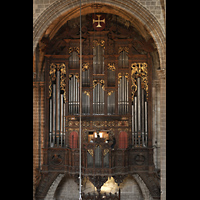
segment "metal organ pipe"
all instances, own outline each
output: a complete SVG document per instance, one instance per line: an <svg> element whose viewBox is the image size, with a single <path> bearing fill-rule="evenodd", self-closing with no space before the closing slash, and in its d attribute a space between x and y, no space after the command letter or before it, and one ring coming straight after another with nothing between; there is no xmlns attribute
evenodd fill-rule
<svg viewBox="0 0 200 200"><path fill-rule="evenodd" d="M145 143L147 147L148 137L147 139L148 135L148 112L147 114L148 106L146 100L145 103Z"/></svg>
<svg viewBox="0 0 200 200"><path fill-rule="evenodd" d="M60 71L57 70L56 86L56 102L57 100L56 109L56 132L57 146L58 148L59 144L60 130Z"/></svg>
<svg viewBox="0 0 200 200"><path fill-rule="evenodd" d="M138 105L138 138L139 136L138 142L140 146L141 129L141 80L139 76L137 79L138 86L137 84L137 91Z"/></svg>
<svg viewBox="0 0 200 200"><path fill-rule="evenodd" d="M143 88L141 88L141 79L139 76L137 79L137 96L134 97L134 99L132 107L132 139L134 135L134 140L133 144L136 148L137 146L139 147L144 146L142 147L147 147L148 133L148 119L147 112L148 108L147 105L147 101L145 101L145 92Z"/></svg>
<svg viewBox="0 0 200 200"><path fill-rule="evenodd" d="M135 117L135 145L137 145L137 130L138 132L137 127L137 97L134 97L134 103L135 113L134 111Z"/></svg>
<svg viewBox="0 0 200 200"><path fill-rule="evenodd" d="M61 97L60 96L61 100L61 123L60 128L61 142L61 146L62 148L63 138L63 117L64 119L63 110L64 112L63 107L63 94L60 95Z"/></svg>
<svg viewBox="0 0 200 200"><path fill-rule="evenodd" d="M65 148L65 111L66 103L64 103L64 121L63 126L64 124L63 131L64 129L63 136L63 144Z"/></svg>
<svg viewBox="0 0 200 200"><path fill-rule="evenodd" d="M132 105L132 145L134 145L134 123L135 119L134 112L134 102Z"/></svg>
<svg viewBox="0 0 200 200"><path fill-rule="evenodd" d="M56 133L55 135L56 131L56 86L57 85L53 84L53 98L52 96L53 100L53 148L55 143L55 139Z"/></svg>
<svg viewBox="0 0 200 200"><path fill-rule="evenodd" d="M126 113L125 114L129 113L128 112L128 83L127 79L125 79L126 81Z"/></svg>
<svg viewBox="0 0 200 200"><path fill-rule="evenodd" d="M144 89L142 89L142 100L141 98L142 103L141 101L142 107L142 114L141 112L142 118L142 125L141 123L142 127L141 129L142 133L142 145L145 146L144 137L144 128L145 124L144 119L144 109L145 111L144 104Z"/></svg>
<svg viewBox="0 0 200 200"><path fill-rule="evenodd" d="M50 146L51 148L52 140L52 106L53 108L52 103L52 99L49 100L50 104L50 120L49 127L50 125L49 130L49 138L50 136L49 141Z"/></svg>
<svg viewBox="0 0 200 200"><path fill-rule="evenodd" d="M53 83L52 96L49 100L50 117L49 120L50 121L49 126L49 141L50 147L57 147L65 145L65 111L64 94L61 94L60 87L60 71L57 70L56 75L57 75L56 79L56 83Z"/></svg>

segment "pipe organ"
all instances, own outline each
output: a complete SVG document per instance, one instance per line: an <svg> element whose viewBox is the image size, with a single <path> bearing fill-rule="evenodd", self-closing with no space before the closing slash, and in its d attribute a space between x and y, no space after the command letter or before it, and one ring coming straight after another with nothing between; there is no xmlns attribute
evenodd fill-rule
<svg viewBox="0 0 200 200"><path fill-rule="evenodd" d="M49 76L50 74L49 81L49 111L49 146L52 147L61 147L65 146L65 115L64 113L66 101L66 94L65 90L66 82L66 68L64 64L51 64L50 67Z"/></svg>
<svg viewBox="0 0 200 200"><path fill-rule="evenodd" d="M145 62L135 62L131 50L131 46L129 43L123 44L116 39L116 51L114 56L108 54L111 49L112 44L108 44L108 40L100 39L102 37L106 36L106 31L104 36L99 36L96 40L92 35L90 39L90 44L93 44L90 50L83 56L82 73L82 114L87 117L88 116L92 117L94 121L96 117L102 117L106 116L108 121L111 117L119 118L130 119L130 122L122 122L125 124L129 124L130 128L126 130L122 128L118 130L122 131L126 131L131 140L130 139L128 145L132 145L133 148L138 147L148 147L148 83L147 56L141 54L140 58L144 57ZM69 116L75 119L79 116L80 98L79 90L80 85L79 54L79 47L74 44L70 46L72 39L66 41L69 46L69 54L66 58L65 64L61 64L61 55L55 59L55 62L50 63L49 74L49 147L63 147L67 145L69 134L66 128L66 120ZM60 61L56 63L56 61L59 57ZM106 48L110 45L109 49Z"/></svg>
<svg viewBox="0 0 200 200"><path fill-rule="evenodd" d="M93 94L92 92L93 112L94 115L115 115L116 109L115 107L118 105L118 115L125 115L131 113L131 125L132 129L131 133L132 143L133 147L148 147L148 80L147 63L131 63L131 78L129 82L129 73L122 72L118 73L118 85L117 89L118 93L118 100L116 105L115 90L110 90L105 92L105 79L97 79L93 80ZM52 63L50 66L49 75L49 147L64 147L66 142L65 135L66 134L65 127L65 120L66 106L68 106L68 115L79 115L79 73L69 73L68 86L68 102L66 102L66 68L65 64L56 64ZM90 90L86 89L82 93L82 111L83 115L90 115ZM90 85L89 64L85 63L83 66L83 85ZM112 71L115 75L115 69L114 64L109 64L108 71ZM105 113L105 95L107 95L107 113ZM132 103L129 102L129 86L131 89L131 95ZM129 105L132 104L131 110L129 112Z"/></svg>
<svg viewBox="0 0 200 200"><path fill-rule="evenodd" d="M137 173L137 171L142 174L154 173L152 139L153 130L152 91L152 60L150 52L145 52L145 44L151 45L152 43L138 37L130 23L129 28L126 21L115 20L117 16L110 17L104 31L93 31L88 22L89 14L83 20L84 26L82 30L82 48L80 49L79 31L72 27L77 25L73 22L64 25L63 32L55 35L55 38L49 39L48 43L45 47L46 51L44 65L45 63L45 88L44 93L45 109L44 113L45 117L44 130L44 159L42 169L47 174L48 171L68 174L77 178L79 173L79 145L81 145L81 169L84 177L90 176L94 177L99 176L125 176L131 173ZM82 92L80 95L80 58L82 58ZM151 189L152 186L150 178L158 176L146 177ZM99 132L99 137L91 137L91 133L95 134ZM80 112L79 108L82 103L82 115L80 121ZM57 41L59 37L62 37L62 42ZM81 144L79 141L81 133ZM125 21L127 24L120 24ZM75 131L77 135L73 134Z"/></svg>

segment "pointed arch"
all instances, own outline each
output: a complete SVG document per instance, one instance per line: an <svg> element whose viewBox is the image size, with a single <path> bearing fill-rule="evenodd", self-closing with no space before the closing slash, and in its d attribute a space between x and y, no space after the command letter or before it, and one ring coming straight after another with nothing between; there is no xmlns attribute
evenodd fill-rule
<svg viewBox="0 0 200 200"><path fill-rule="evenodd" d="M82 4L82 13L87 12L92 12L90 7L92 3L107 5L114 8L111 12L117 12L117 14L130 20L134 22L137 20L142 26L136 28L142 28L147 30L154 40L158 50L160 63L160 68L165 70L166 52L166 43L165 32L161 25L153 14L140 3L136 1L132 0L127 1L126 4L122 1L118 0L88 0L87 2L83 1ZM33 25L33 53L35 52L35 48L47 29L47 28L51 26L58 27L59 22L63 21L66 15L68 20L77 15L79 15L79 11L80 1L78 0L69 1L63 0L58 0L48 6L38 17L35 21ZM140 31L143 35L142 30Z"/></svg>

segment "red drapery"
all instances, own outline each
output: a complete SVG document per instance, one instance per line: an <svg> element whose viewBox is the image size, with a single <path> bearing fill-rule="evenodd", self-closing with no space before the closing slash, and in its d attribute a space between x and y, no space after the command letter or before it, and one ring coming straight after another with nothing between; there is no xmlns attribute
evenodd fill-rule
<svg viewBox="0 0 200 200"><path fill-rule="evenodd" d="M125 132L121 132L119 136L119 148L122 149L126 149L128 146L128 140L127 133Z"/></svg>

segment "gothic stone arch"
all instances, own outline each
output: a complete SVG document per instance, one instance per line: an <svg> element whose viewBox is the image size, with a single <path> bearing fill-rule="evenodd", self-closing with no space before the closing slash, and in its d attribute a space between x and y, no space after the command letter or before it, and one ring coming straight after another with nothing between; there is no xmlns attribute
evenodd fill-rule
<svg viewBox="0 0 200 200"><path fill-rule="evenodd" d="M142 192L142 193L144 200L148 200L159 199L159 195L160 191L158 184L158 178L154 176L156 175L144 173L136 174L138 173L132 175L132 176L137 183ZM37 191L36 198L38 200L43 199L47 200L49 199L53 199L57 188L59 184L66 175L66 174L53 173L49 173L48 175L43 176L43 178L41 181L39 190ZM116 176L115 178L118 183L121 183L126 176L123 176L121 182L119 179L121 178L116 179ZM47 184L47 180L49 180L48 182Z"/></svg>
<svg viewBox="0 0 200 200"><path fill-rule="evenodd" d="M130 0L127 1L126 4L122 1L118 0L89 0L87 2L82 0L82 5L83 9L86 8L88 12L88 6L93 3L97 4L108 5L118 10L118 14L123 13L132 16L142 24L151 35L154 40L158 50L159 55L160 67L161 69L165 69L166 51L165 46L166 48L166 42L164 30L157 20L146 8L136 1ZM38 43L45 31L55 20L58 24L59 17L65 15L66 13L70 13L72 15L79 12L80 1L78 0L70 1L62 0L60 1L56 1L44 10L35 21L33 25L33 54L35 51L35 49Z"/></svg>

